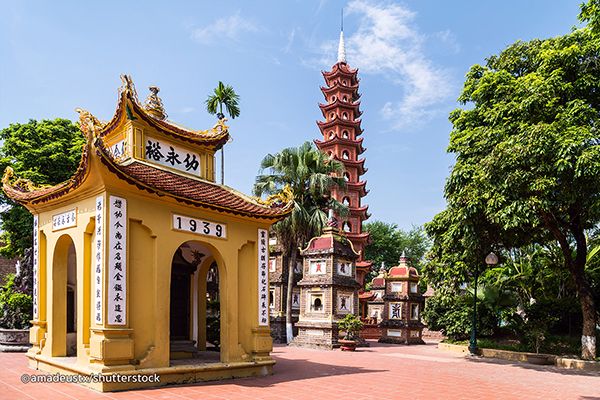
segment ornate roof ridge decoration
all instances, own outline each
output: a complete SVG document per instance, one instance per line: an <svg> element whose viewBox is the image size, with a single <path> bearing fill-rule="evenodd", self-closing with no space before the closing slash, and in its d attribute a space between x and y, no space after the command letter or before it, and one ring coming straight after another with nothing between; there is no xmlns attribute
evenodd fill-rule
<svg viewBox="0 0 600 400"><path fill-rule="evenodd" d="M344 255L349 255L357 259L360 257L361 253L355 250L353 242L348 239L346 232L337 227L326 225L321 235L311 238L304 249L300 248L300 254L305 256L305 252L309 251L315 241L332 240L328 248L317 248L312 250L315 251L326 254L336 251L335 247L337 243L347 247L350 251Z"/></svg>
<svg viewBox="0 0 600 400"><path fill-rule="evenodd" d="M165 120L168 116L164 108L163 102L158 95L160 88L157 86L149 86L150 93L144 103L144 109L151 115L156 118L160 120Z"/></svg>
<svg viewBox="0 0 600 400"><path fill-rule="evenodd" d="M3 189L8 197L21 204L39 204L64 196L81 185L90 171L92 146L95 154L111 173L142 190L161 196L168 196L180 202L190 205L252 218L278 220L288 215L293 207L293 196L289 188L274 196L268 204L261 204L254 199L231 188L191 176L183 176L136 159L122 161L114 158L104 141L104 136L118 125L121 117L132 116L130 106L134 107L139 116L145 116L156 124L172 125L149 116L139 103L133 84L129 76L122 76L123 84L119 91L120 98L115 115L109 123L103 123L86 110L77 109L80 119L80 130L85 134L86 140L79 165L73 176L68 180L53 186L37 186L28 180L16 178L12 168L7 167L2 180ZM229 138L228 129L225 124L226 118L218 121L209 132L210 140L201 139L200 143L223 143Z"/></svg>
<svg viewBox="0 0 600 400"><path fill-rule="evenodd" d="M30 192L45 189L52 186L50 185L38 185L32 182L30 179L20 178L16 176L12 167L8 166L5 170L4 174L2 178L2 184L24 192Z"/></svg>
<svg viewBox="0 0 600 400"><path fill-rule="evenodd" d="M281 199L289 199L285 202L280 201L267 206L260 204L248 196L229 187L194 177L180 175L162 168L158 168L153 164L149 164L137 159L125 164L119 164L104 145L103 141L99 138L96 142L96 153L109 170L120 178L142 190L161 196L167 196L183 203L214 210L249 217L272 219L282 219L292 211L293 205L293 194L290 200L286 195L281 195ZM199 190L220 192L213 195L211 199L202 195ZM171 180L176 180L176 189L170 188ZM236 204L234 205L218 204L228 202Z"/></svg>
<svg viewBox="0 0 600 400"><path fill-rule="evenodd" d="M62 196L78 187L82 183L89 172L89 163L90 145L91 139L84 144L80 162L76 171L70 179L55 185L36 185L25 179L19 178L14 179L14 170L10 167L6 168L2 181L2 187L7 196L13 200L21 204L26 204L30 203L35 204L51 200ZM87 133L83 125L79 128L85 133L87 138L89 138L88 134L93 134L93 130Z"/></svg>
<svg viewBox="0 0 600 400"><path fill-rule="evenodd" d="M278 207L283 204L290 204L294 201L294 197L293 193L289 184L286 184L280 192L270 195L264 200L259 197L248 197L248 199L253 201L258 204L266 206L271 208Z"/></svg>
<svg viewBox="0 0 600 400"><path fill-rule="evenodd" d="M159 107L155 102L150 111L151 106L145 106L140 103L132 78L128 75L121 75L122 84L118 91L119 97L115 113L111 120L103 125L99 130L98 135L104 137L114 130L122 118L127 118L133 120L137 119L134 113L138 115L146 122L163 133L181 140L196 144L201 144L214 145L216 149L220 149L229 139L229 135L228 126L224 124L228 119L220 119L211 129L205 130L194 130L168 120L166 112L162 106L162 101L156 96L161 105ZM165 117L161 119L156 116L160 114L161 110L155 109L155 107L162 108L162 112ZM158 88L151 85L151 91ZM151 92L149 99L154 95Z"/></svg>

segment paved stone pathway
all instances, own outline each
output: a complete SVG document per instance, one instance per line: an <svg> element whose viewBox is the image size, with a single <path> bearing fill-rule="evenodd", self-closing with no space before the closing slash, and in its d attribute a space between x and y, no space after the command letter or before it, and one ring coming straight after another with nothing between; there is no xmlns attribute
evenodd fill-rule
<svg viewBox="0 0 600 400"><path fill-rule="evenodd" d="M115 393L99 393L75 384L24 384L19 380L22 373L38 373L28 368L23 354L0 353L0 399L87 399L199 399L203 400L224 399L321 399L325 400L398 399L577 399L585 400L600 399L600 373L586 373L547 366L539 366L486 359L469 359L459 354L438 350L435 344L408 347L372 343L372 347L359 349L356 353L336 351L322 351L276 346L273 353L278 363L273 376L232 380L208 383Z"/></svg>

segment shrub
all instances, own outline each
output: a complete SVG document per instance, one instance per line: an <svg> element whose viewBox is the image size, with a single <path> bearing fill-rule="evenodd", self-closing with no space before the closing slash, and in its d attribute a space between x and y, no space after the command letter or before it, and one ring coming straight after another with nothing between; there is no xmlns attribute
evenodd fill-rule
<svg viewBox="0 0 600 400"><path fill-rule="evenodd" d="M423 317L427 324L429 329L442 331L446 335L452 339L457 340L463 340L469 337L472 327L472 296L468 295L452 295L439 293L428 299L423 313ZM483 336L489 336L493 335L498 325L497 314L484 303L478 300L477 311L477 325L478 333Z"/></svg>
<svg viewBox="0 0 600 400"><path fill-rule="evenodd" d="M346 334L346 339L353 340L357 338L360 330L361 330L363 324L357 316L353 314L347 314L343 319L338 322L338 328L341 330L346 331L347 335Z"/></svg>
<svg viewBox="0 0 600 400"><path fill-rule="evenodd" d="M6 278L6 283L0 287L0 327L7 329L25 329L29 327L32 316L32 296L18 291L15 284L15 275L9 274Z"/></svg>

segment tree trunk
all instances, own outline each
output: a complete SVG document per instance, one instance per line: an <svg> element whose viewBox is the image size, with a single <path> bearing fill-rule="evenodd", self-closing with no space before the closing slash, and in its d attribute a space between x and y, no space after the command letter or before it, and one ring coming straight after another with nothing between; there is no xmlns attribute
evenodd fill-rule
<svg viewBox="0 0 600 400"><path fill-rule="evenodd" d="M224 144L223 147L221 149L221 185L224 185L224 161L225 163L224 154Z"/></svg>
<svg viewBox="0 0 600 400"><path fill-rule="evenodd" d="M575 260L572 263L571 273L575 282L577 293L579 297L581 306L583 319L582 336L581 340L582 348L581 357L586 360L592 360L596 358L596 311L595 304L590 285L585 274L585 270L587 255L587 243L583 229L573 229L577 248Z"/></svg>
<svg viewBox="0 0 600 400"><path fill-rule="evenodd" d="M571 225L571 231L575 239L576 245L576 254L573 260L572 250L564 234L559 240L566 266L570 272L575 284L581 307L583 320L581 344L582 345L581 354L582 359L587 360L592 360L596 358L596 311L595 304L590 285L585 274L585 269L587 254L587 243L584 231L578 222L576 217Z"/></svg>
<svg viewBox="0 0 600 400"><path fill-rule="evenodd" d="M552 234L559 244L563 255L565 265L574 281L582 312L583 321L581 342L582 346L581 357L587 360L595 359L596 355L596 311L594 301L589 283L585 275L585 269L587 254L587 242L582 225L576 211L570 210L571 222L567 225L576 242L576 256L573 260L573 253L566 234L561 230L560 226L565 224L559 224L556 218L551 213L543 213L542 218Z"/></svg>
<svg viewBox="0 0 600 400"><path fill-rule="evenodd" d="M288 283L287 287L286 308L286 338L288 344L292 342L293 338L292 306L293 287L294 281L294 267L296 263L297 253L296 247L293 246L290 256L288 259Z"/></svg>

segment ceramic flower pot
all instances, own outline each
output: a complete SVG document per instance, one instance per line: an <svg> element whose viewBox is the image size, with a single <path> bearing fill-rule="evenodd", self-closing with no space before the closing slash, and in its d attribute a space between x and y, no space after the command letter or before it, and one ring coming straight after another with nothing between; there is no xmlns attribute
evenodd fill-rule
<svg viewBox="0 0 600 400"><path fill-rule="evenodd" d="M340 343L341 347L340 347L342 351L355 351L357 345L357 341L353 340L349 340L343 339L337 341Z"/></svg>

